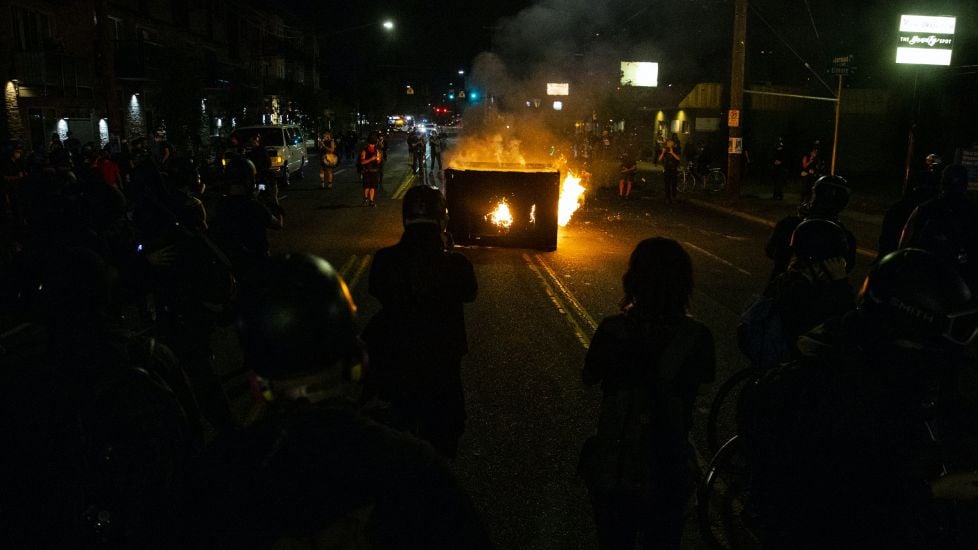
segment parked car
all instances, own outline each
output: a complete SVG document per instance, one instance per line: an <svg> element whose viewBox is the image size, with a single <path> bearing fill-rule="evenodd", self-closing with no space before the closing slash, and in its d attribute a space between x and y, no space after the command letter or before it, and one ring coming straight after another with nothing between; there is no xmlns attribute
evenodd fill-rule
<svg viewBox="0 0 978 550"><path fill-rule="evenodd" d="M307 152L302 130L298 125L258 125L241 127L234 130L232 135L237 137L240 143L245 144L250 143L250 138L256 133L260 135L260 144L266 148L271 161L272 170L278 172L281 178L287 178L296 174L301 178L303 168L307 162Z"/></svg>

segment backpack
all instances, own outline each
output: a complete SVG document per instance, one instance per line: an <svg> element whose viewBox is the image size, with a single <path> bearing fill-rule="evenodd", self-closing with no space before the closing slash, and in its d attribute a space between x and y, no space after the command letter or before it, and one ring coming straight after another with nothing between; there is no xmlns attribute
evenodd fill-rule
<svg viewBox="0 0 978 550"><path fill-rule="evenodd" d="M642 383L621 391L605 392L602 402L598 433L586 439L577 469L591 491L637 491L648 490L654 485L656 464L653 457L663 454L662 441L663 425L668 433L685 434L682 399L675 390L673 382L698 337L697 324L686 317L671 341L659 358L657 370ZM686 441L676 441L679 452L685 450Z"/></svg>
<svg viewBox="0 0 978 550"><path fill-rule="evenodd" d="M748 358L753 366L767 369L777 365L791 358L791 348L785 334L779 307L776 298L769 296L759 296L741 316L737 331L738 344L740 349Z"/></svg>

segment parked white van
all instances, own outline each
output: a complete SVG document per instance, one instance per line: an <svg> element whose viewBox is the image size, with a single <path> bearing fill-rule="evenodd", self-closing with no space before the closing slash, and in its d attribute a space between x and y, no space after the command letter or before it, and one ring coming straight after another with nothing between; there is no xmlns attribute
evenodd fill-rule
<svg viewBox="0 0 978 550"><path fill-rule="evenodd" d="M262 125L246 126L235 129L232 133L242 145L247 145L254 134L260 134L260 144L265 147L271 160L272 169L279 173L281 177L291 176L297 174L302 178L302 170L307 162L306 146L301 128L296 125L286 124L288 125Z"/></svg>

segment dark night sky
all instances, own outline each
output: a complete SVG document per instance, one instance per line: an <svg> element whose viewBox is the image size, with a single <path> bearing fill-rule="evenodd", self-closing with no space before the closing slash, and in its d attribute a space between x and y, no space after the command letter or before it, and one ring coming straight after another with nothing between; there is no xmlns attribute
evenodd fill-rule
<svg viewBox="0 0 978 550"><path fill-rule="evenodd" d="M428 80L432 88L446 86L460 68L475 72L474 79L517 82L546 73L558 77L568 72L593 74L595 67L610 67L614 72L620 59L659 61L661 82L729 81L733 0L467 0L381 0L365 3L308 1L299 7L333 39L332 55L360 65L383 65L399 79ZM905 71L893 63L899 13L958 16L954 65L978 64L978 0L934 0L927 2L900 0L751 0L748 22L748 80L788 84L806 84L824 90L803 63L808 62L825 80L832 55L856 54L859 69L853 85L888 86L904 77ZM384 35L377 23L386 17L395 21L398 29L391 35ZM369 27L351 31L342 30L365 25Z"/></svg>

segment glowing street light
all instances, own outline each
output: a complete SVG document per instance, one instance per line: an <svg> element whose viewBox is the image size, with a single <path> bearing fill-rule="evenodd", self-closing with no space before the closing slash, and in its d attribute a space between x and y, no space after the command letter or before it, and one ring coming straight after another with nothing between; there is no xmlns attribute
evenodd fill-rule
<svg viewBox="0 0 978 550"><path fill-rule="evenodd" d="M386 30L390 31L394 29L394 25L393 21L389 20L385 20L382 24L383 28Z"/></svg>

